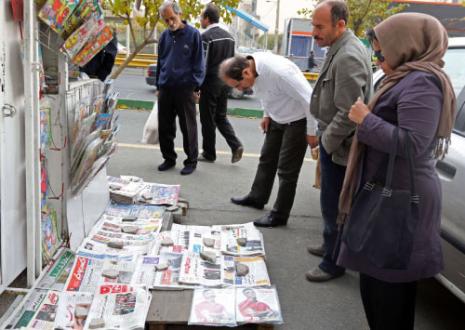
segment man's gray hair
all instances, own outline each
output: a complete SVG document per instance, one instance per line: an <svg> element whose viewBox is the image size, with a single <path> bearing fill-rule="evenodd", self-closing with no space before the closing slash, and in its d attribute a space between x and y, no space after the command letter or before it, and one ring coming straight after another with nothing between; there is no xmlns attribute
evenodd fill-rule
<svg viewBox="0 0 465 330"><path fill-rule="evenodd" d="M182 11L178 3L174 0L166 0L159 8L159 12L160 16L164 13L167 8L172 8L172 9L174 13L179 15L182 14Z"/></svg>

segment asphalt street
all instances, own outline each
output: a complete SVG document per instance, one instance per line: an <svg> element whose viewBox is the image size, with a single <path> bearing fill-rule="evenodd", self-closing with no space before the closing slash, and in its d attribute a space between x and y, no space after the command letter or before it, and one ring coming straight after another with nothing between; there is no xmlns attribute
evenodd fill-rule
<svg viewBox="0 0 465 330"><path fill-rule="evenodd" d="M327 283L310 283L306 281L304 274L308 269L318 265L319 259L306 253L307 244L321 242L322 221L319 205L319 191L311 187L314 177L315 163L307 157L303 165L299 180L296 198L288 226L283 228L263 229L267 259L267 264L272 283L277 286L285 323L275 328L281 330L335 330L368 329L358 291L358 274L349 271L345 276ZM231 204L228 198L247 194L255 173L263 137L258 128L259 119L231 118L232 123L245 148L244 158L238 163L230 164L230 151L222 137L217 137L218 160L214 163L199 163L196 171L191 176L183 176L179 174L184 156L181 137L179 131L175 142L178 154L178 162L175 169L159 173L155 167L163 161L158 146L139 144L143 128L149 111L132 111L119 111L119 121L121 128L118 136L119 148L109 163L108 170L109 175L137 175L150 182L181 184L181 195L190 201L190 209L187 217L183 220L183 224L202 225L246 223L260 216L272 207L277 187L277 180L275 180L273 194L264 212ZM420 282L418 293L415 329L428 330L448 330L463 329L465 322L465 305L434 280ZM125 79L126 86L134 87L129 79ZM171 327L168 329L182 329L186 327Z"/></svg>

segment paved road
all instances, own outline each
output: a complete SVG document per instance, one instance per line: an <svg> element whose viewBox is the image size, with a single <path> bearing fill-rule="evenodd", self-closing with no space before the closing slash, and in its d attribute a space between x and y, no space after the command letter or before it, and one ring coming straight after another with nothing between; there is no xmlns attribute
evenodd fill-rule
<svg viewBox="0 0 465 330"><path fill-rule="evenodd" d="M155 87L146 84L144 73L144 69L128 68L114 81L114 89L120 93L120 98L125 99L152 101L155 99ZM228 106L232 108L261 109L261 103L254 97L246 97L243 99L238 100L230 99L228 105Z"/></svg>
<svg viewBox="0 0 465 330"><path fill-rule="evenodd" d="M304 277L305 271L318 264L319 259L308 254L305 249L309 242L320 242L322 225L318 191L310 187L313 181L314 163L308 159L303 165L294 206L287 228L263 229L267 258L267 263L272 283L277 286L285 323L275 329L284 330L352 330L368 329L358 291L358 278L356 273L350 272L345 276L331 282L318 284L307 282ZM200 163L196 172L189 176L180 176L179 172L184 155L181 149L182 143L179 134L176 140L179 158L177 168L163 173L156 171L156 167L162 160L159 150L150 146L138 144L144 123L148 115L148 111L120 111L121 130L118 139L121 144L119 149L110 162L108 172L112 175L126 174L139 176L148 181L167 183L180 183L182 187L182 196L189 200L191 208L184 223L205 225L220 224L244 223L262 215L264 212L236 206L229 202L230 197L247 193L255 172L263 136L258 129L259 120L254 119L232 118L234 127L245 146L245 157L237 164L230 164L230 153L222 137L218 138L218 158L215 164ZM417 299L416 330L448 330L463 329L465 322L465 305L433 280L421 282ZM265 209L270 210L275 197L277 183L275 181L274 193ZM170 327L170 329L183 329L183 327Z"/></svg>

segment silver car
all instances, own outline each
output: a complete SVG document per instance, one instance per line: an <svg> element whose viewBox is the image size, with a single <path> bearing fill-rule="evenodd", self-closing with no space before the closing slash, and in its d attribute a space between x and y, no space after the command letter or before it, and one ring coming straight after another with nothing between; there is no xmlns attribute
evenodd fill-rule
<svg viewBox="0 0 465 330"><path fill-rule="evenodd" d="M444 58L446 71L451 79L457 98L457 109L456 120L449 150L445 158L437 162L436 168L441 181L443 193L443 203L441 233L445 265L444 271L435 277L465 303L465 208L464 204L465 188L465 61L465 38L449 38L449 47ZM380 69L374 75L375 89L384 75Z"/></svg>

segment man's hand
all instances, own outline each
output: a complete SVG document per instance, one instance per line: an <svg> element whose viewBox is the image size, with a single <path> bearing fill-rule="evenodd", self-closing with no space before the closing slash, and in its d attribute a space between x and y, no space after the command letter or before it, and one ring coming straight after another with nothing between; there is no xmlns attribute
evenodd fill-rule
<svg viewBox="0 0 465 330"><path fill-rule="evenodd" d="M307 135L306 138L307 142L312 149L318 146L319 140L318 142L318 137L314 135Z"/></svg>
<svg viewBox="0 0 465 330"><path fill-rule="evenodd" d="M370 112L368 108L359 97L355 103L352 106L350 110L348 115L349 119L359 125L362 123L365 118Z"/></svg>
<svg viewBox="0 0 465 330"><path fill-rule="evenodd" d="M270 122L270 118L268 117L263 117L261 123L260 122L260 126L262 130L262 131L264 134L268 132L268 130Z"/></svg>

